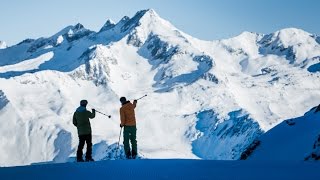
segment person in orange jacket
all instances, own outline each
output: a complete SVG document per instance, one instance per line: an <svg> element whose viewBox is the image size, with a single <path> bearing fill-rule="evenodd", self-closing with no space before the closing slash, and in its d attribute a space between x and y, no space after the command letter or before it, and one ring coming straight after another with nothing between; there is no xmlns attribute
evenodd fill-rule
<svg viewBox="0 0 320 180"><path fill-rule="evenodd" d="M136 131L137 131L136 124L135 112L134 110L138 101L134 99L133 104L124 97L121 97L120 100L122 106L120 109L120 122L121 120L120 128L124 127L123 137L124 139L123 143L124 145L124 149L126 156L127 159L135 159L137 155L137 150ZM130 146L129 141L130 139L132 149L130 151Z"/></svg>

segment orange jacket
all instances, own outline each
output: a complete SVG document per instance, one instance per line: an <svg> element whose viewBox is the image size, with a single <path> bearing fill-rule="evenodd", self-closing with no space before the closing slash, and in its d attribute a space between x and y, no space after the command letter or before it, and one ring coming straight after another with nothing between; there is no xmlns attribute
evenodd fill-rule
<svg viewBox="0 0 320 180"><path fill-rule="evenodd" d="M121 125L124 126L134 126L136 125L136 121L134 109L135 109L137 102L138 101L134 101L133 104L129 101L128 100L125 104L124 103L120 109L120 115Z"/></svg>

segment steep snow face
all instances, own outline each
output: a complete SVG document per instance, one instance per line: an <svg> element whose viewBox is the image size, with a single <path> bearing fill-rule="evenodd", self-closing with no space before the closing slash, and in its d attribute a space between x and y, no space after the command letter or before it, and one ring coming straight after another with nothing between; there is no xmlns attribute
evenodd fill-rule
<svg viewBox="0 0 320 180"><path fill-rule="evenodd" d="M4 41L0 41L0 49L4 49L8 47L7 46L5 42Z"/></svg>
<svg viewBox="0 0 320 180"><path fill-rule="evenodd" d="M245 32L236 37L219 41L203 41L192 37L180 31L167 21L162 19L154 10L142 10L131 18L125 16L117 23L108 20L98 33L86 29L80 24L69 26L49 38L27 39L16 45L0 50L0 93L0 118L6 126L1 126L0 165L5 166L27 164L46 161L57 162L70 161L70 157L74 157L78 142L76 129L70 120L81 99L87 99L89 103L88 109L94 108L112 116L111 120L99 114L91 121L93 132L94 155L95 160L120 158L115 156L119 135L119 97L125 96L130 100L137 99L147 93L147 97L139 101L136 110L138 125L137 137L140 158L173 158L238 159L246 147L262 134L286 119L300 116L311 106L317 105L320 94L318 63L319 59L317 36L308 36L301 30L295 33L285 30L268 35ZM313 48L304 56L310 59L303 65L295 65L301 60L296 56L290 58L280 51L270 48L272 43L277 48L283 41L286 47L296 47L295 53L304 51L298 48ZM302 44L297 46L294 41L288 41L288 36ZM121 145L119 152L124 152Z"/></svg>
<svg viewBox="0 0 320 180"><path fill-rule="evenodd" d="M219 122L219 118L217 116L212 110L200 112L197 116L198 119L196 127L201 138L194 138L196 139L193 143L193 152L200 157L206 159L230 159L230 154L232 159L239 159L239 156L249 144L247 144L251 142L257 138L263 133L259 126L259 124L249 117L248 113L241 110L234 111L229 113L229 118L223 122Z"/></svg>
<svg viewBox="0 0 320 180"><path fill-rule="evenodd" d="M283 122L278 125L259 138L260 144L253 152L249 157L249 160L304 160L310 154L315 150L316 152L318 138L319 134L320 124L320 112L316 112L316 108L317 107L313 108L303 116L296 118L290 119Z"/></svg>

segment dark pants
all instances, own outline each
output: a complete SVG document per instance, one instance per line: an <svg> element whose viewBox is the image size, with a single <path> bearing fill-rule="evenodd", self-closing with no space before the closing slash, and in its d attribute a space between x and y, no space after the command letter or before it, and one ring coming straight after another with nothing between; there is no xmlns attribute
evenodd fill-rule
<svg viewBox="0 0 320 180"><path fill-rule="evenodd" d="M79 143L77 153L77 160L82 160L83 152L84 145L86 142L87 146L86 157L85 157L88 161L88 159L92 159L92 135L90 134L86 135L79 135Z"/></svg>
<svg viewBox="0 0 320 180"><path fill-rule="evenodd" d="M136 130L137 132L136 126L125 126L124 129L123 138L124 136L124 141L123 141L125 153L127 158L131 158L131 157L135 158L137 154L137 147L136 134ZM132 150L131 152L130 147L129 141L130 139Z"/></svg>

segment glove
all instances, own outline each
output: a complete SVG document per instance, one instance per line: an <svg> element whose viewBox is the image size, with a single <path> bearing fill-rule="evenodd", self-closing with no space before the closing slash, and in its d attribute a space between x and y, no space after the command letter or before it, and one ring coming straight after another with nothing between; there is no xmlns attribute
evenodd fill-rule
<svg viewBox="0 0 320 180"><path fill-rule="evenodd" d="M92 109L93 114L96 110L94 109Z"/></svg>
<svg viewBox="0 0 320 180"><path fill-rule="evenodd" d="M120 124L120 128L121 128L125 125Z"/></svg>
<svg viewBox="0 0 320 180"><path fill-rule="evenodd" d="M132 101L136 103L137 103L137 100Z"/></svg>

